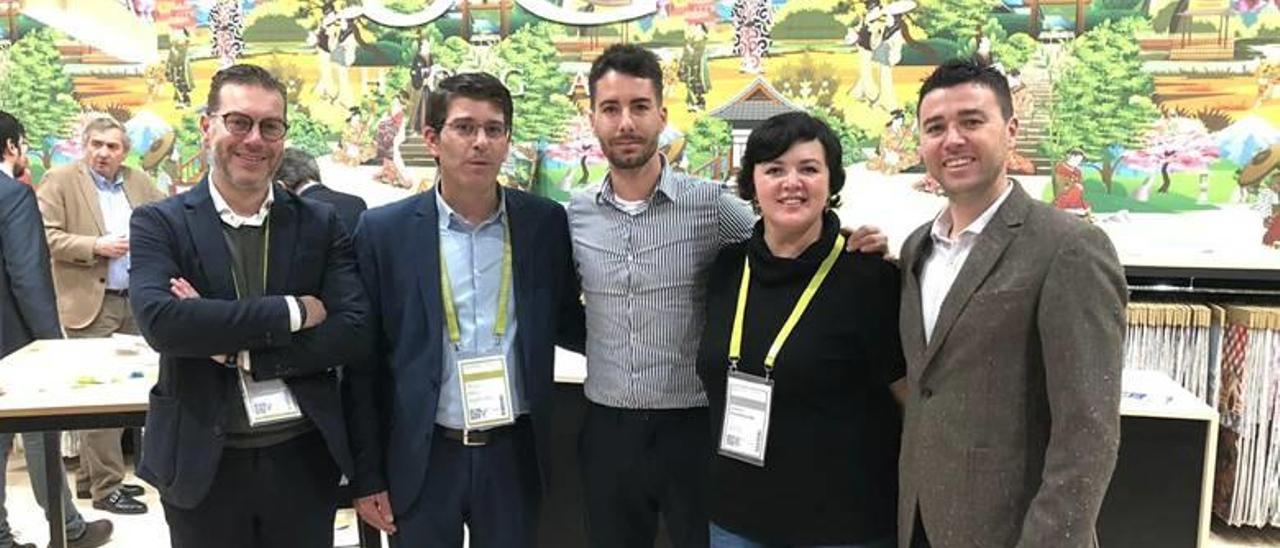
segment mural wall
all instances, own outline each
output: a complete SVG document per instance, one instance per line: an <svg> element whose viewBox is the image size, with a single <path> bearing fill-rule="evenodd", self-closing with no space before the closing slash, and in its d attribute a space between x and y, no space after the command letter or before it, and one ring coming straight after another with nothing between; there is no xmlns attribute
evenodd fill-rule
<svg viewBox="0 0 1280 548"><path fill-rule="evenodd" d="M769 114L804 108L826 120L840 133L851 175L842 212L847 222L881 224L899 245L909 230L933 217L944 202L916 159L915 104L920 82L939 62L960 55L996 65L1009 78L1022 131L1008 167L1031 193L1100 225L1111 235L1127 265L1280 269L1280 8L1263 0L228 0L7 0L0 3L0 108L15 113L32 133L34 180L47 168L79 158L78 127L87 111L105 111L128 123L134 151L128 162L152 173L163 188L175 193L198 181L205 168L196 124L212 72L238 60L265 65L283 79L290 91L290 143L321 156L328 183L369 196L418 190L429 184L433 172L420 137L424 93L449 73L483 70L500 76L517 96L514 145L503 181L558 199L599 181L607 166L587 122L586 70L604 48L620 41L650 46L663 59L670 126L661 143L675 166L713 180L728 181L749 129Z"/></svg>

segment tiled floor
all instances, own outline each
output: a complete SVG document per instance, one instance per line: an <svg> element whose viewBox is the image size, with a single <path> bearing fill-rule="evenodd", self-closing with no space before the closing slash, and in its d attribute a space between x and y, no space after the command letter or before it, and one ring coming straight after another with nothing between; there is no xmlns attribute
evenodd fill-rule
<svg viewBox="0 0 1280 548"><path fill-rule="evenodd" d="M116 527L113 539L105 546L119 548L169 548L166 527L158 498L154 490L147 486L147 493L142 499L151 508L147 514L133 516L121 516L94 510L88 500L77 500L76 505L87 520L110 518ZM10 523L22 541L44 546L48 540L48 528L42 512L36 503L30 489L24 458L11 458L7 474L8 494L7 508L10 515ZM1207 548L1274 546L1280 547L1280 529L1231 528L1215 519ZM355 515L350 509L339 512L335 533L335 545L342 547L357 546L357 538L354 525ZM128 482L139 483L135 478L130 477Z"/></svg>

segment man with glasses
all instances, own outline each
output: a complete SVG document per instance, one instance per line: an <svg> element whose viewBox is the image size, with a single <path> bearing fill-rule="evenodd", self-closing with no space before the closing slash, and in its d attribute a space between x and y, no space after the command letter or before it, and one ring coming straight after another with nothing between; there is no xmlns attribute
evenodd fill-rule
<svg viewBox="0 0 1280 548"><path fill-rule="evenodd" d="M138 475L159 489L173 545L185 548L269 546L275 548L331 546L339 473L353 473L334 367L364 363L368 347L366 326L368 307L357 273L349 238L331 205L301 199L274 186L271 180L281 161L286 131L286 90L275 77L256 65L234 65L213 76L206 113L199 121L210 163L208 177L189 192L136 210L131 225L133 260L130 297L142 334L161 354L160 378L151 393L145 447Z"/></svg>
<svg viewBox="0 0 1280 548"><path fill-rule="evenodd" d="M97 115L86 124L81 136L85 154L82 161L54 168L45 174L37 192L53 263L52 270L61 322L69 338L97 338L119 333L137 335L137 328L128 304L129 270L129 222L133 209L165 198L145 172L123 164L132 144L123 124L107 115ZM124 483L126 468L121 446L122 428L80 431L80 466L76 476L77 498L93 498L93 508L119 514L145 514L148 506L134 498L143 495L143 487Z"/></svg>
<svg viewBox="0 0 1280 548"><path fill-rule="evenodd" d="M63 337L56 310L48 247L42 235L42 226L36 198L31 188L17 181L28 168L26 133L21 123L9 113L0 111L0 357L4 357L37 339L57 339ZM113 529L112 523L105 519L87 523L75 507L68 488L63 484L62 502L69 548L90 548L104 545L109 539ZM22 434L29 478L37 503L47 510L49 498L43 437L40 432ZM0 474L0 548L35 548L35 544L17 542L8 524L5 508L5 474ZM0 434L0 471L6 469L14 433Z"/></svg>
<svg viewBox="0 0 1280 548"><path fill-rule="evenodd" d="M558 340L580 351L583 337L581 305L571 257L566 211L554 202L499 185L496 178L509 150L513 107L509 92L493 75L470 73L446 78L431 93L425 138L440 167L435 189L364 213L355 237L360 273L371 302L371 322L377 343L371 365L348 369L345 384L356 467L356 508L365 521L392 535L392 546L461 548L465 523L473 548L534 546L538 512L549 465L554 346Z"/></svg>

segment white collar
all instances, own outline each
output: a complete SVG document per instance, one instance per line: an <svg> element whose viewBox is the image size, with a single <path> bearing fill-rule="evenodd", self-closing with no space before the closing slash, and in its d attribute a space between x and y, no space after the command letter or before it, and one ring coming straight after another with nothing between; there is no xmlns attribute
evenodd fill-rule
<svg viewBox="0 0 1280 548"><path fill-rule="evenodd" d="M1009 179L1006 188L999 197L972 222L953 239L948 237L952 227L952 220L949 214L950 207L945 208L936 216L932 226L931 235L935 242L944 242L949 243L967 234L977 235L981 233L990 222L1000 207L1011 193L1015 183Z"/></svg>
<svg viewBox="0 0 1280 548"><path fill-rule="evenodd" d="M307 190L313 187L321 186L320 182L312 180L308 180L308 181L302 184L297 187L294 193L299 196Z"/></svg>
<svg viewBox="0 0 1280 548"><path fill-rule="evenodd" d="M233 228L238 228L244 225L257 227L265 224L271 206L274 202L274 184L269 184L267 196L257 213L251 216L243 216L233 211L210 178L208 184L215 209L221 221Z"/></svg>

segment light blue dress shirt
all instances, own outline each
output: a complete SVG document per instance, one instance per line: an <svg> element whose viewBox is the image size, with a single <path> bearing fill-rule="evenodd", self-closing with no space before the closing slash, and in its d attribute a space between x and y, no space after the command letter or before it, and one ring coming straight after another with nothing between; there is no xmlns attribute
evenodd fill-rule
<svg viewBox="0 0 1280 548"><path fill-rule="evenodd" d="M97 192L107 235L129 236L129 225L132 209L123 188L123 170L118 172L114 181L110 181L86 166L85 168L94 182ZM126 290L129 286L129 277L130 255L126 254L121 257L109 260L106 287L111 290Z"/></svg>
<svg viewBox="0 0 1280 548"><path fill-rule="evenodd" d="M447 330L443 330L444 352L441 391L436 414L436 423L452 429L464 429L463 406L456 360L486 355L505 354L513 408L516 416L528 412L524 397L518 348L515 342L518 331L514 286L510 292L507 315L508 325L502 340L496 340L493 329L497 316L497 305L502 274L502 262L507 219L505 203L499 193L500 205L498 211L477 226L453 211L437 191L437 202L440 251L445 259L459 323L460 343L457 351L450 341Z"/></svg>

